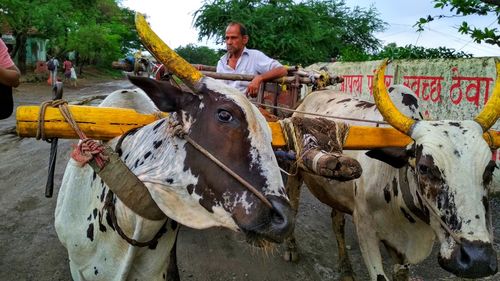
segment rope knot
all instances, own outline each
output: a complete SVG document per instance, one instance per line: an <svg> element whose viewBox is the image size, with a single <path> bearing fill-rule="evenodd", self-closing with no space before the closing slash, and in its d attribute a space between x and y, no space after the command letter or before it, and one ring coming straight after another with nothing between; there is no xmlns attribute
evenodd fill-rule
<svg viewBox="0 0 500 281"><path fill-rule="evenodd" d="M59 107L59 106L67 104L67 101L62 99L58 99L56 100L50 101L49 104L53 107Z"/></svg>
<svg viewBox="0 0 500 281"><path fill-rule="evenodd" d="M109 157L104 154L103 152L105 148L100 142L87 138L83 140L77 145L73 145L74 148L70 156L82 167L86 164L93 159L95 160L97 166L101 169L104 167Z"/></svg>
<svg viewBox="0 0 500 281"><path fill-rule="evenodd" d="M174 136L184 139L184 138L187 134L187 133L184 127L183 122L180 121L176 118L177 116L173 114L172 117L174 117L174 118L170 118L168 122L168 131L172 133Z"/></svg>

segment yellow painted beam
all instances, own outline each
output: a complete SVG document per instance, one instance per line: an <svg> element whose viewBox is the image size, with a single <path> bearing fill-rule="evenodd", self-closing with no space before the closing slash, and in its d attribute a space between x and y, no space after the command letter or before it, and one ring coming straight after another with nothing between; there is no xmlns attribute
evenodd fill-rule
<svg viewBox="0 0 500 281"><path fill-rule="evenodd" d="M279 122L268 122L268 124L272 132L272 146L275 147L283 147L287 145L281 126Z"/></svg>
<svg viewBox="0 0 500 281"><path fill-rule="evenodd" d="M497 149L500 148L500 131L489 130L489 131L483 134L483 137L491 148L493 149Z"/></svg>
<svg viewBox="0 0 500 281"><path fill-rule="evenodd" d="M131 109L70 105L69 107L75 120L81 129L89 138L103 140L109 140L126 132L131 129L143 126L155 121L157 117L153 115L141 114ZM411 142L411 138L392 128L383 128L360 126L351 126L344 147L347 150L362 150L385 147L404 147ZM61 115L58 108L47 107L45 117L45 133L48 138L59 137L57 138L78 139L77 135ZM36 137L38 122L39 106L19 106L16 111L17 127L18 135L22 137ZM285 138L281 129L281 125L277 122L270 122L268 123L273 135L272 144L275 147L282 147L286 146ZM500 132L491 130L483 136L492 149L500 147ZM165 117L168 113L162 113Z"/></svg>
<svg viewBox="0 0 500 281"><path fill-rule="evenodd" d="M153 115L141 114L132 109L96 107L88 106L74 106L70 105L69 107L72 114L79 127L89 138L103 140L109 140L126 132L131 129L146 125L155 121L157 117ZM66 121L57 108L47 107L45 115L45 134L47 138L51 138L56 137L60 138L77 139L78 136ZM38 106L18 106L16 113L17 124L16 128L17 132L20 137L36 137L40 107Z"/></svg>
<svg viewBox="0 0 500 281"><path fill-rule="evenodd" d="M393 128L383 128L360 126L350 126L348 135L344 144L344 150L362 150L378 148L385 147L404 147L409 144L412 140L411 138L397 130Z"/></svg>

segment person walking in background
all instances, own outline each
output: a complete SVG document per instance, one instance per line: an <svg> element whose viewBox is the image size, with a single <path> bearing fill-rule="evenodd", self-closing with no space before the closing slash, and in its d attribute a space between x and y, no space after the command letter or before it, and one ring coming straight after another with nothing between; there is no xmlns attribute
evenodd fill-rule
<svg viewBox="0 0 500 281"><path fill-rule="evenodd" d="M77 86L77 77L76 73L75 68L73 65L70 70L70 75L71 85L76 88Z"/></svg>
<svg viewBox="0 0 500 281"><path fill-rule="evenodd" d="M56 57L51 57L47 63L47 67L49 71L50 75L49 76L49 84L53 87L57 81L57 71L59 64L59 62Z"/></svg>
<svg viewBox="0 0 500 281"><path fill-rule="evenodd" d="M0 38L0 119L4 119L8 117L12 114L13 110L13 104L12 87L17 87L20 83L20 72L19 70L12 60L8 52L8 49L4 42Z"/></svg>
<svg viewBox="0 0 500 281"><path fill-rule="evenodd" d="M64 78L65 83L66 81L69 82L71 78L71 74L72 62L69 60L67 59L63 62Z"/></svg>

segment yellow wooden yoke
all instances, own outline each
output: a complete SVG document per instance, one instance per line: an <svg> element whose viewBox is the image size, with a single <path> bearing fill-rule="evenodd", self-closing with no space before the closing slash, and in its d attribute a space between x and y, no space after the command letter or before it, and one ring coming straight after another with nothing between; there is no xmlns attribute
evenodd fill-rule
<svg viewBox="0 0 500 281"><path fill-rule="evenodd" d="M141 114L132 109L69 105L69 107L76 122L87 137L100 140L109 140L123 134L131 129L144 126L157 120L158 116L147 114ZM403 147L411 142L411 138L392 128L385 128L361 126L351 126L348 135L344 144L344 149L349 150L362 150L385 147ZM77 139L77 135L66 121L57 108L47 107L45 117L44 128L46 138L56 138ZM39 106L19 106L16 112L17 128L17 132L20 137L35 137L37 133L38 119L40 108ZM278 122L269 122L268 124L272 131L272 145L275 147L285 147L286 143L281 126ZM492 149L500 148L500 132L491 130L483 135L486 140ZM168 113L162 113L164 117Z"/></svg>

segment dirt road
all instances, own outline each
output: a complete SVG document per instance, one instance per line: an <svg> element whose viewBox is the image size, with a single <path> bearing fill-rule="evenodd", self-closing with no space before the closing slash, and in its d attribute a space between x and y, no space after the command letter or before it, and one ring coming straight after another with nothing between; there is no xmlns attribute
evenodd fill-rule
<svg viewBox="0 0 500 281"><path fill-rule="evenodd" d="M53 199L44 197L48 158L50 144L32 139L19 139L13 134L7 133L15 124L14 117L0 121L0 218L0 280L8 281L13 280L70 280L67 253L58 240L53 225L53 215L58 191L71 145L75 141L65 140L60 141ZM182 280L202 281L229 280L253 280L257 281L294 280L337 280L338 276L335 265L337 258L336 244L331 229L330 210L313 197L303 188L303 197L297 223L296 232L302 259L296 264L285 263L281 257L283 248L278 245L274 251L266 252L249 247L240 234L221 229L195 230L184 228L181 231L178 249L179 266ZM120 80L95 84L89 83L76 89L65 89L66 100L73 100L89 96L107 93L119 88L133 87L126 81ZM51 98L50 88L45 84L23 84L15 93L16 105L37 104ZM413 275L422 277L426 280L459 280L443 270L437 265L437 255L435 251L426 261L412 268ZM368 280L367 273L362 261L352 224L347 224L347 241L350 248L350 255L358 280ZM500 224L500 218L496 215L500 209L500 201L494 198L492 205L496 229ZM495 248L499 251L498 238L500 234L496 231ZM494 277L484 280L500 280L500 274ZM391 264L386 264L387 273L391 268Z"/></svg>

